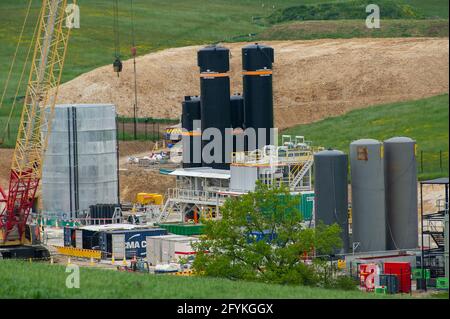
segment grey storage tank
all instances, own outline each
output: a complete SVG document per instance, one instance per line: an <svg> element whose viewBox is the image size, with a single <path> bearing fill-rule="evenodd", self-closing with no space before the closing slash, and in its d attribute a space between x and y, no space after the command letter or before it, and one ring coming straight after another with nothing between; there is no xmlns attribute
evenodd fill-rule
<svg viewBox="0 0 450 319"><path fill-rule="evenodd" d="M387 245L387 249L392 250L418 248L418 206L416 158L415 154L416 142L410 138L406 137L394 137L384 141L384 158L386 189L386 200L388 236Z"/></svg>
<svg viewBox="0 0 450 319"><path fill-rule="evenodd" d="M90 205L101 204L119 204L118 185L118 152L115 105L96 104L94 105L56 105L48 147L44 158L42 178L42 205L44 216L62 218L76 217L77 213L88 210Z"/></svg>
<svg viewBox="0 0 450 319"><path fill-rule="evenodd" d="M348 188L347 184L348 168L348 158L346 154L337 150L325 150L314 154L314 180L315 202L315 219L316 225L320 220L326 225L330 225L336 223L340 226L342 231L341 236L343 244L342 252L347 252L349 247L348 220Z"/></svg>
<svg viewBox="0 0 450 319"><path fill-rule="evenodd" d="M385 195L384 163L383 158L383 147L381 142L373 139L361 139L350 143L350 154L352 201L352 243L359 243L356 250L358 252L381 251L386 250L386 218Z"/></svg>

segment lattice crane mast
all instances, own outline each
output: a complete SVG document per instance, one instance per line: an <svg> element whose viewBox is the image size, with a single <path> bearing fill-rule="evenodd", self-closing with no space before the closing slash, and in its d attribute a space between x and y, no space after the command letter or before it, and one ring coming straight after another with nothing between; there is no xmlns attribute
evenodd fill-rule
<svg viewBox="0 0 450 319"><path fill-rule="evenodd" d="M16 144L11 166L9 186L7 193L0 188L0 202L5 203L0 211L0 247L18 245L33 245L31 238L27 233L31 228L27 223L34 202L37 189L41 178L43 157L51 130L51 122L53 118L54 110L64 64L70 32L70 28L65 27L66 10L67 0L42 0L42 5L38 22L30 73L20 122Z"/></svg>

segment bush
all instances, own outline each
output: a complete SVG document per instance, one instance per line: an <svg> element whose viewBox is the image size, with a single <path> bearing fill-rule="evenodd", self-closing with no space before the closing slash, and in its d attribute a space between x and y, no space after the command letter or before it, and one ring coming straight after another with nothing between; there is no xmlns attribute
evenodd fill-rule
<svg viewBox="0 0 450 319"><path fill-rule="evenodd" d="M357 290L358 285L358 281L354 278L346 275L339 275L331 281L329 286L328 287L328 288L351 291L352 290Z"/></svg>
<svg viewBox="0 0 450 319"><path fill-rule="evenodd" d="M374 2L371 0L354 0L345 2L315 4L309 5L300 5L278 10L271 14L266 20L268 23L272 24L290 21L327 20L354 19L361 19L365 20L368 14L365 10L366 6ZM399 4L391 0L380 0L375 3L380 7L381 17L385 19L421 19L425 17L416 9L408 5L403 4Z"/></svg>

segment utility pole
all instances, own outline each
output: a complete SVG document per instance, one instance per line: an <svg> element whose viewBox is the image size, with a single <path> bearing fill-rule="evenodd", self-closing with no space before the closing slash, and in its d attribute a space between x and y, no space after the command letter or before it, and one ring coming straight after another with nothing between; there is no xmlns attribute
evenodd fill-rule
<svg viewBox="0 0 450 319"><path fill-rule="evenodd" d="M137 52L135 40L134 18L133 1L134 0L130 0L131 6L131 16L132 38L132 44L131 53L133 57L134 73L134 89L135 99L133 111L134 115L134 140L137 140L137 103L138 105L137 96L137 82L136 61L136 56Z"/></svg>

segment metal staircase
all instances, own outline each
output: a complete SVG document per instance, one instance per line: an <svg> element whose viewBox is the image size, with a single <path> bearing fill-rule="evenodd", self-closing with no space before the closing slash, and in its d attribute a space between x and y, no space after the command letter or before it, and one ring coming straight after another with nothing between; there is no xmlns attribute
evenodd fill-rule
<svg viewBox="0 0 450 319"><path fill-rule="evenodd" d="M424 215L424 229L423 234L428 235L432 238L438 248L430 249L432 253L440 252L441 253L444 251L445 243L444 226L445 210L442 210L435 213Z"/></svg>
<svg viewBox="0 0 450 319"><path fill-rule="evenodd" d="M434 232L430 231L428 232L427 232L432 238L436 244L437 244L438 248L444 248L445 244L445 240L443 232Z"/></svg>
<svg viewBox="0 0 450 319"><path fill-rule="evenodd" d="M162 208L159 215L156 220L155 223L162 223L166 221L171 214L176 213L180 213L179 206L178 208L178 203L173 199L175 198L170 197L169 192L167 191L164 197L166 200L163 207Z"/></svg>
<svg viewBox="0 0 450 319"><path fill-rule="evenodd" d="M311 168L313 164L313 156L310 156L303 164L302 168L301 168L292 180L290 186L291 189L295 189L305 176L306 174Z"/></svg>

